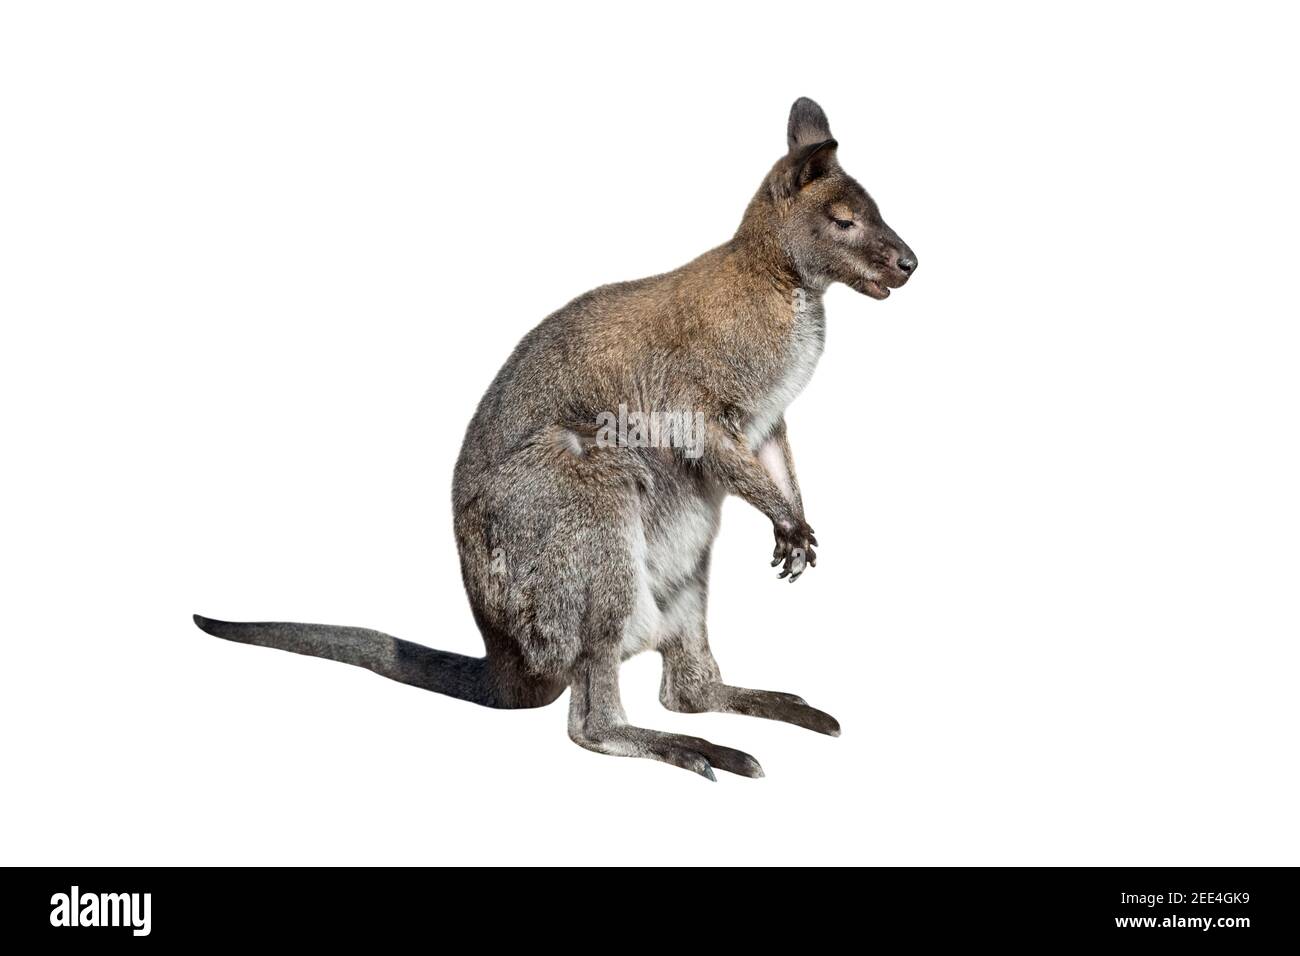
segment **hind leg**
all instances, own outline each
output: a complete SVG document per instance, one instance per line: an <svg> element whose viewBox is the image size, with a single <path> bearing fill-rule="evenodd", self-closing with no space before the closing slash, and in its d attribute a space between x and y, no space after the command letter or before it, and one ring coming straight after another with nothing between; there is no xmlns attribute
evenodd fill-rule
<svg viewBox="0 0 1300 956"><path fill-rule="evenodd" d="M736 687L722 682L719 669L709 647L704 618L705 603L702 582L693 582L677 595L672 609L676 624L659 648L664 664L660 695L661 702L669 710L688 713L717 712L741 714L785 722L833 736L841 734L839 724L832 716L808 705L802 698L792 694Z"/></svg>
<svg viewBox="0 0 1300 956"><path fill-rule="evenodd" d="M687 769L715 781L713 767L748 777L762 777L763 772L757 760L744 752L714 744L701 738L646 729L628 724L621 704L617 670L620 662L617 653L581 659L575 668L569 716L569 732L571 739L586 749L610 755L650 758Z"/></svg>
<svg viewBox="0 0 1300 956"><path fill-rule="evenodd" d="M567 429L549 429L503 464L487 490L458 518L458 538L466 584L493 660L511 663L513 670L534 682L554 676L571 688L569 736L586 749L613 755L645 757L684 767L712 779L714 767L749 776L762 776L758 762L748 755L704 740L629 726L621 704L617 671L624 656L652 645L659 631L660 613L651 590L646 565L647 547L642 523L643 493L654 482L640 458L623 450L588 447ZM500 574L493 570L494 556L500 557Z"/></svg>
<svg viewBox="0 0 1300 956"><path fill-rule="evenodd" d="M617 672L623 659L656 640L667 622L649 589L645 557L646 551L640 518L633 513L624 525L621 543L605 555L582 629L582 651L572 668L569 736L582 747L599 753L652 759L688 769L713 781L715 768L750 777L762 777L762 768L751 755L695 737L657 731L629 725L622 707Z"/></svg>

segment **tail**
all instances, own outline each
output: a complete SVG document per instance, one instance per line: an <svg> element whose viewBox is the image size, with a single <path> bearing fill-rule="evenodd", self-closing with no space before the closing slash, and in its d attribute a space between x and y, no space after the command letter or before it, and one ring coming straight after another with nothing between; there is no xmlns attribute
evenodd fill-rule
<svg viewBox="0 0 1300 956"><path fill-rule="evenodd" d="M490 682L486 658L477 658L433 649L368 629L340 626L291 623L236 623L213 620L194 614L194 621L201 630L216 637L241 643L273 648L364 667L386 678L427 690L490 707L500 706Z"/></svg>

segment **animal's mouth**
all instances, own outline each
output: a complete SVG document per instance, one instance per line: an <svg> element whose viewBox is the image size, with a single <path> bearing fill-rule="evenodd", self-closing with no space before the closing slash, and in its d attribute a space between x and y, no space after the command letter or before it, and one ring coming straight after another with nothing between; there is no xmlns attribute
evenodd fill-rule
<svg viewBox="0 0 1300 956"><path fill-rule="evenodd" d="M849 283L855 290L874 299L881 300L888 298L892 289L883 278L869 278L865 276L860 276Z"/></svg>
<svg viewBox="0 0 1300 956"><path fill-rule="evenodd" d="M881 300L888 298L891 292L890 288L878 280L872 279L867 279L862 284L862 291L874 299Z"/></svg>
<svg viewBox="0 0 1300 956"><path fill-rule="evenodd" d="M849 283L855 290L874 299L881 300L888 298L892 290L905 285L910 277L907 273L894 269L887 269L881 270L873 268L860 270L854 280Z"/></svg>

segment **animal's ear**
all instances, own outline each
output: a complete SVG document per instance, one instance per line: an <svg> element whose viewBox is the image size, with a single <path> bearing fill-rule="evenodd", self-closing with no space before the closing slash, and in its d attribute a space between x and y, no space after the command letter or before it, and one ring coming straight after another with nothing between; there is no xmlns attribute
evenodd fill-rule
<svg viewBox="0 0 1300 956"><path fill-rule="evenodd" d="M837 169L837 143L833 138L798 148L778 163L771 185L774 197L780 199L790 199L804 187Z"/></svg>
<svg viewBox="0 0 1300 956"><path fill-rule="evenodd" d="M793 156L793 181L797 189L801 188L809 183L826 175L837 167L837 141L832 138L804 147Z"/></svg>
<svg viewBox="0 0 1300 956"><path fill-rule="evenodd" d="M833 139L826 115L820 106L814 101L802 96L791 107L787 130L788 149L792 154L801 148Z"/></svg>

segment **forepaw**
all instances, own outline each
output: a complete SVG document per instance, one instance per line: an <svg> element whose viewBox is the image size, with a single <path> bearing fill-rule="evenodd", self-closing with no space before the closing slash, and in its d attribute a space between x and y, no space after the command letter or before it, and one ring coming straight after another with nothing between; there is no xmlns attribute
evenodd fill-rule
<svg viewBox="0 0 1300 956"><path fill-rule="evenodd" d="M779 580L787 578L793 583L810 567L816 567L817 556L813 546L818 545L813 529L802 519L791 522L779 522L773 525L776 544L773 554L772 567L783 566L778 576Z"/></svg>

